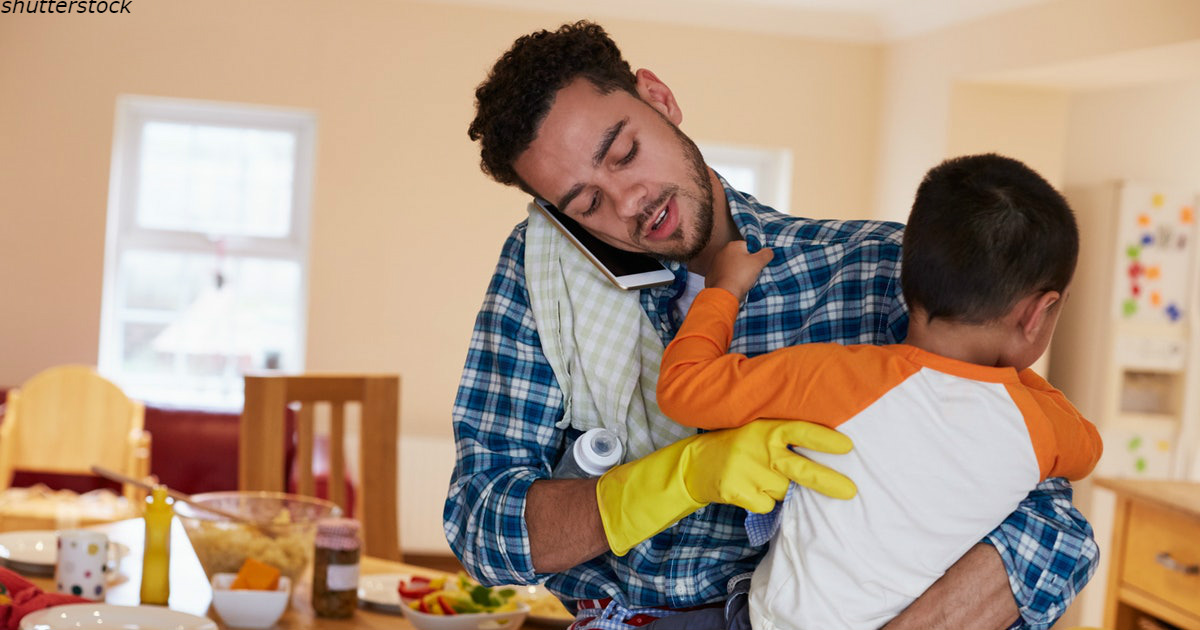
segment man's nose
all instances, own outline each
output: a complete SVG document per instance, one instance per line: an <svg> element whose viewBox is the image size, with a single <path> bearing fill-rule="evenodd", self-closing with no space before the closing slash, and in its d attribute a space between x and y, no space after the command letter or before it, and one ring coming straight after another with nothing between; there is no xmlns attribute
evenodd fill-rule
<svg viewBox="0 0 1200 630"><path fill-rule="evenodd" d="M622 187L614 196L617 215L623 219L633 219L643 212L648 193L646 187L640 183L632 183Z"/></svg>

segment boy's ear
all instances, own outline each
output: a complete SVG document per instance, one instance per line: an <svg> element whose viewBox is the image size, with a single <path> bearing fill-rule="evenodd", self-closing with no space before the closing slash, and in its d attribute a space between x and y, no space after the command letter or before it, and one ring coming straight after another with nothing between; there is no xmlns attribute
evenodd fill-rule
<svg viewBox="0 0 1200 630"><path fill-rule="evenodd" d="M1036 293L1026 297L1018 303L1016 311L1019 315L1017 323L1023 338L1030 343L1036 341L1042 329L1050 320L1049 313L1058 303L1062 296L1059 291L1047 291L1041 294Z"/></svg>
<svg viewBox="0 0 1200 630"><path fill-rule="evenodd" d="M664 83L652 72L646 69L639 69L635 74L637 91L642 100L661 113L677 127L682 121L682 114L669 87Z"/></svg>

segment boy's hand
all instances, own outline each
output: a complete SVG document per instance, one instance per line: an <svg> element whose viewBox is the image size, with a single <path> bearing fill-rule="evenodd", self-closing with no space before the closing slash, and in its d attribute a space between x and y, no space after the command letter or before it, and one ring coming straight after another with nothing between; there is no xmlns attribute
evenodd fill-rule
<svg viewBox="0 0 1200 630"><path fill-rule="evenodd" d="M732 241L718 252L706 277L705 286L709 288L720 288L730 291L740 302L756 282L761 271L773 258L773 250L765 247L753 254L748 253L746 241Z"/></svg>

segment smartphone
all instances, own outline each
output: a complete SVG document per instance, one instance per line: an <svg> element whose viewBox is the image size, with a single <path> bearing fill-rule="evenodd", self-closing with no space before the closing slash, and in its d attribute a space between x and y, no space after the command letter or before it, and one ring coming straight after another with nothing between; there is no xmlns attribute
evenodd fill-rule
<svg viewBox="0 0 1200 630"><path fill-rule="evenodd" d="M616 286L625 290L632 290L665 285L674 281L674 274L659 261L651 256L622 250L600 240L575 221L559 211L550 203L541 199L535 199L535 203L542 212L560 231L577 248Z"/></svg>

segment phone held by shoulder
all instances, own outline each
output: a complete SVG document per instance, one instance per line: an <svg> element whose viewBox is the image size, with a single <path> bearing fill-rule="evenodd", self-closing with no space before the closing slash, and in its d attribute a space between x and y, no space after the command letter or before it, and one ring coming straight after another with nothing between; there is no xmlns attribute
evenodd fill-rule
<svg viewBox="0 0 1200 630"><path fill-rule="evenodd" d="M541 199L535 199L535 203L542 212L561 233L577 248L616 286L625 290L634 290L670 284L674 279L674 274L658 260L648 255L625 251L604 242L589 232L578 223L558 210L550 203Z"/></svg>

